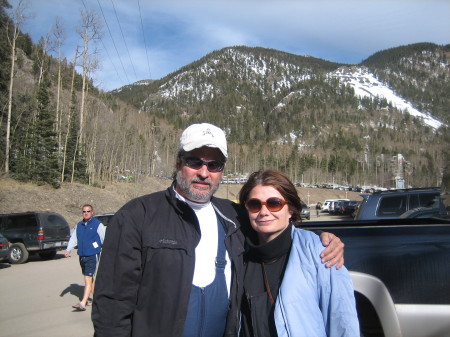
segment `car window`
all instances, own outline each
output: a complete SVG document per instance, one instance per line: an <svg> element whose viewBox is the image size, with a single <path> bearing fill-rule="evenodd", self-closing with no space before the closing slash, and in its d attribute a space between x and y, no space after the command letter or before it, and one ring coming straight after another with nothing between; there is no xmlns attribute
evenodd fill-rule
<svg viewBox="0 0 450 337"><path fill-rule="evenodd" d="M425 194L419 194L419 206L417 207L425 207L429 208L430 207L434 207L438 208L439 206L439 194L429 194L431 193Z"/></svg>
<svg viewBox="0 0 450 337"><path fill-rule="evenodd" d="M419 207L420 207L419 196L418 194L411 194L410 197L409 205L409 209L413 209Z"/></svg>
<svg viewBox="0 0 450 337"><path fill-rule="evenodd" d="M9 216L7 222L7 228L5 229L15 229L28 228L32 228L36 227L37 223L36 219L34 214L25 214L27 215Z"/></svg>
<svg viewBox="0 0 450 337"><path fill-rule="evenodd" d="M379 206L378 213L377 215L381 217L384 216L398 216L405 212L406 212L407 195L402 195L400 196L386 196L381 199Z"/></svg>
<svg viewBox="0 0 450 337"><path fill-rule="evenodd" d="M60 216L53 214L48 214L50 215L45 215L46 217L46 223L55 226L65 226L66 224L66 222Z"/></svg>
<svg viewBox="0 0 450 337"><path fill-rule="evenodd" d="M96 217L104 226L108 226L110 219L111 221L112 215L99 215L101 216L96 216Z"/></svg>

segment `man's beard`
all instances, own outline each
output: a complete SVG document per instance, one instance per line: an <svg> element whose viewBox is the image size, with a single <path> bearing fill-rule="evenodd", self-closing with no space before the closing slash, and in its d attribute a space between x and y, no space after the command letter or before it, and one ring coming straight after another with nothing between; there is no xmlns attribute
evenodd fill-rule
<svg viewBox="0 0 450 337"><path fill-rule="evenodd" d="M192 179L191 181L187 181L182 174L180 169L176 174L177 187L182 191L184 197L191 201L202 203L208 202L219 187L219 184L213 185L209 179L204 180L197 178ZM202 191L191 188L191 183L201 182L209 184L209 192L205 194L205 191Z"/></svg>

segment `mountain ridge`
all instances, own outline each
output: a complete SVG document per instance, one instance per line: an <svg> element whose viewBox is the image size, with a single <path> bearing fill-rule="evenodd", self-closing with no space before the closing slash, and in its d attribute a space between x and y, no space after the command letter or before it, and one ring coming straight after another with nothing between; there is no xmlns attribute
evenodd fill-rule
<svg viewBox="0 0 450 337"><path fill-rule="evenodd" d="M304 66L303 76L308 76L308 71L314 70L323 72L327 70L331 72L335 71L339 68L359 68L363 66L371 71L369 67L384 67L390 63L375 61L378 60L384 60L388 57L382 55L389 55L396 54L397 60L404 58L406 54L421 48L430 48L434 52L440 47L445 51L450 49L449 45L444 46L440 46L430 43L421 43L417 44L398 47L378 52L356 65L336 63L316 58L312 56L296 55L280 51L258 47L248 47L244 46L228 47L210 53L200 59L189 64L170 74L159 80L154 80L149 88L149 92L155 92L155 86L160 88L160 96L168 97L175 92L179 94L186 90L191 90L192 86L182 87L176 86L184 79L180 76L190 76L193 69L203 69L204 74L213 70L211 69L204 69L211 63L216 64L221 61L213 58L222 55L234 50L240 53L252 53L256 56L264 54L273 57L282 55L290 61L290 65ZM431 111L419 111L430 118ZM377 79L377 74L381 71L374 71L373 76ZM113 94L117 94L121 88L112 91ZM207 97L208 92L203 92L202 97ZM290 78L285 80L284 84L289 84ZM409 98L399 95L405 101ZM263 70L259 69L259 73L266 68L264 64ZM127 88L132 88L133 85L128 85ZM389 59L393 62L392 55ZM290 69L285 69L287 74ZM283 84L283 81L278 80L278 82ZM434 128L440 123L435 123ZM448 69L448 63L444 64ZM139 85L145 85L140 81ZM448 125L448 120L444 122ZM275 73L276 69L271 72ZM419 110L416 106L414 109ZM257 68L253 67L254 71ZM417 112L416 115L421 115ZM259 59L263 62L265 60Z"/></svg>

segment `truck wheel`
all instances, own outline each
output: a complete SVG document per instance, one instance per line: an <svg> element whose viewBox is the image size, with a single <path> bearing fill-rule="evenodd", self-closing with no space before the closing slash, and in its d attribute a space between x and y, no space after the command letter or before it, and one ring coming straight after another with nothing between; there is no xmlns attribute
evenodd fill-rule
<svg viewBox="0 0 450 337"><path fill-rule="evenodd" d="M55 251L51 251L49 252L45 252L39 253L39 257L40 255L41 259L46 260L50 260L54 259L54 256L55 258L57 252Z"/></svg>
<svg viewBox="0 0 450 337"><path fill-rule="evenodd" d="M24 263L28 260L29 254L23 243L13 243L10 247L8 253L8 259L11 264L19 264Z"/></svg>

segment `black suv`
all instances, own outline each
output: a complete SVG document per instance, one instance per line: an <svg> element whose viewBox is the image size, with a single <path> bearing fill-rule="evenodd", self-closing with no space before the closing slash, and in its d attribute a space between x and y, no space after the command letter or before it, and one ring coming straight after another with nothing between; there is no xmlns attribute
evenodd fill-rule
<svg viewBox="0 0 450 337"><path fill-rule="evenodd" d="M0 232L9 240L10 244L8 255L8 259L11 264L18 264L26 262L30 254L39 254L40 257L45 260L53 259L58 251L66 248L70 237L70 226L63 216L57 213L47 212L25 212L27 213L3 214L0 215Z"/></svg>
<svg viewBox="0 0 450 337"><path fill-rule="evenodd" d="M0 232L0 260L8 257L9 247L9 242Z"/></svg>
<svg viewBox="0 0 450 337"><path fill-rule="evenodd" d="M401 189L373 192L375 193L363 195L363 200L358 209L355 216L355 220L395 219L400 217L405 213L416 209L423 208L433 210L442 217L446 214L439 188L435 187L429 188L421 188Z"/></svg>
<svg viewBox="0 0 450 337"><path fill-rule="evenodd" d="M114 214L108 213L110 214L106 214L94 215L94 218L96 218L106 227L107 227L112 218Z"/></svg>

